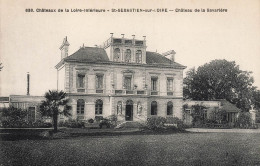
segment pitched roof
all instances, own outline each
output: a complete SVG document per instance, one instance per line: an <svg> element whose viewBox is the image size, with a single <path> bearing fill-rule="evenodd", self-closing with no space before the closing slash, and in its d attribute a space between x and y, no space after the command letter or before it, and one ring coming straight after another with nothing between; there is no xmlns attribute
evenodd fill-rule
<svg viewBox="0 0 260 166"><path fill-rule="evenodd" d="M151 52L147 51L146 54L146 63L149 64L164 64L173 65L177 67L186 67L178 63L172 61L164 56L160 54L155 52Z"/></svg>
<svg viewBox="0 0 260 166"><path fill-rule="evenodd" d="M226 111L227 112L241 112L242 110L238 108L233 104L225 100L221 100L221 105L222 105L221 109Z"/></svg>
<svg viewBox="0 0 260 166"><path fill-rule="evenodd" d="M65 58L64 61L71 61L69 60L76 61L80 61L97 62L95 61L108 62L109 60L109 59L106 52L103 48L93 47L83 47L71 55ZM172 65L176 67L180 67L183 68L186 67L175 62L173 62L167 58L160 54L155 52L151 52L147 51L146 54L146 63L149 64L161 64Z"/></svg>
<svg viewBox="0 0 260 166"><path fill-rule="evenodd" d="M99 61L109 61L109 59L104 49L103 48L91 47L83 47L71 55L65 58L64 60L71 60L88 61L92 61L90 62Z"/></svg>

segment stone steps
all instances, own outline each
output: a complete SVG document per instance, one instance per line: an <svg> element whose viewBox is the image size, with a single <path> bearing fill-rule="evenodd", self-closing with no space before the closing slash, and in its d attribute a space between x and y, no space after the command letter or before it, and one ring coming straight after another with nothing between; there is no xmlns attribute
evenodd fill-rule
<svg viewBox="0 0 260 166"><path fill-rule="evenodd" d="M144 126L142 124L138 122L129 121L125 121L123 122L118 124L115 128L118 128L116 129L121 128L138 128Z"/></svg>

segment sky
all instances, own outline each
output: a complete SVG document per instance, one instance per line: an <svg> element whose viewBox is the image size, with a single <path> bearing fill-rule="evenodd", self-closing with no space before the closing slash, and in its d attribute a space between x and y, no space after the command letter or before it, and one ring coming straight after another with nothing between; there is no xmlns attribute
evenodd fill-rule
<svg viewBox="0 0 260 166"><path fill-rule="evenodd" d="M188 67L184 72L193 67L197 67L216 59L225 59L229 61L234 61L239 65L241 70L252 71L255 81L254 85L260 88L260 1L256 0L247 1L239 0L216 0L210 1L202 0L170 1L164 0L160 1L136 0L127 1L123 0L91 1L93 0L75 1L69 0L57 1L41 0L37 1L29 0L14 1L0 0L0 61L4 67L0 73L0 96L17 95L26 95L26 73L30 72L30 95L43 95L48 89L56 89L56 69L53 67L61 60L59 47L61 46L64 37L67 36L70 44L69 50L69 54L76 52L83 45L93 47L102 43L110 37L110 33L114 33L114 37L120 37L124 33L126 38L131 38L134 34L136 39L142 39L146 35L147 45L147 50L162 53L172 49L176 51L175 61ZM117 8L163 9L167 8L168 12L152 12L142 13L134 12L130 13L114 12L110 11ZM104 13L71 12L71 10L76 9L87 9L91 8L111 10ZM36 12L36 8L55 9L69 9L70 12ZM206 8L215 9L223 8L229 10L226 12L194 12L197 9L208 9ZM174 12L177 9L191 9L193 12ZM24 12L29 8L33 9L35 12Z"/></svg>

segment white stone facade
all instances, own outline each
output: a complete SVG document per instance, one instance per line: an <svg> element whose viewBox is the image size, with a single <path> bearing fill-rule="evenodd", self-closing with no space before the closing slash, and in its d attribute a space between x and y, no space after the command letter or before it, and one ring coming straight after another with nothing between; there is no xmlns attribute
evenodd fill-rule
<svg viewBox="0 0 260 166"><path fill-rule="evenodd" d="M101 48L96 47L83 47L72 55L68 56L64 55L61 61L56 65L58 82L58 90L64 90L69 96L71 100L72 110L72 117L86 120L91 118L93 119L100 116L105 117L112 115L116 115L119 121L144 121L151 116L170 116L182 118L183 92L183 70L185 67L164 57L160 54L151 52L147 53L146 50L145 40L139 40L112 37L103 44ZM65 44L69 45L66 38Z"/></svg>

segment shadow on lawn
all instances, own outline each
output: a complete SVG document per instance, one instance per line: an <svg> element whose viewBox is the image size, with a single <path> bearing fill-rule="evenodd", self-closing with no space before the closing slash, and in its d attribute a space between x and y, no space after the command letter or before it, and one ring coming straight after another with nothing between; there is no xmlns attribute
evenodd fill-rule
<svg viewBox="0 0 260 166"><path fill-rule="evenodd" d="M56 133L53 132L53 130L45 129L47 130L39 129L4 129L0 130L0 140L3 141L7 141L28 140L43 140L62 139L66 139L78 137L91 136L111 136L132 135L165 135L179 133L190 133L187 131L167 130L154 131L150 130L137 130L133 131L125 130L117 130L113 129L103 130L99 130L91 131L91 129L81 129L76 132L72 132L73 130L74 129L66 130L60 130Z"/></svg>

